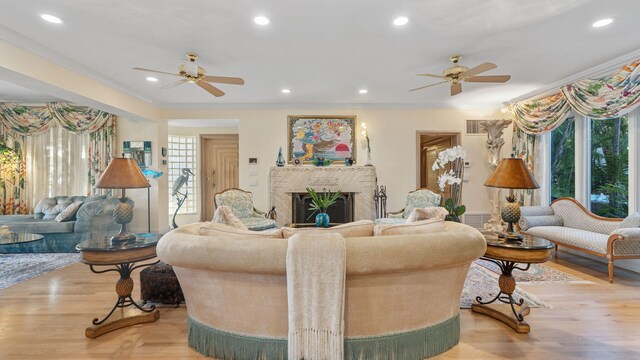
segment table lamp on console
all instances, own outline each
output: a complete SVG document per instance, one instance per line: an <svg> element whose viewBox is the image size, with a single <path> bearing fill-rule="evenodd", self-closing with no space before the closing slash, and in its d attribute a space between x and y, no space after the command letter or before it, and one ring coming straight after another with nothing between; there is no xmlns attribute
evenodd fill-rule
<svg viewBox="0 0 640 360"><path fill-rule="evenodd" d="M502 220L508 223L507 233L499 236L511 239L522 239L522 236L514 232L513 223L518 223L521 213L519 204L513 193L513 189L537 189L539 186L521 158L503 158L494 171L486 181L484 185L490 187L510 189L510 194L506 197L507 203L502 206L501 213Z"/></svg>
<svg viewBox="0 0 640 360"><path fill-rule="evenodd" d="M135 234L128 233L125 225L133 219L133 207L127 203L128 198L125 195L125 189L146 188L151 186L134 159L121 157L123 158L114 158L109 164L95 186L96 188L113 189L122 189L122 194L119 203L114 211L113 216L115 222L121 225L120 233L111 237L111 242L118 241L122 242L136 239Z"/></svg>

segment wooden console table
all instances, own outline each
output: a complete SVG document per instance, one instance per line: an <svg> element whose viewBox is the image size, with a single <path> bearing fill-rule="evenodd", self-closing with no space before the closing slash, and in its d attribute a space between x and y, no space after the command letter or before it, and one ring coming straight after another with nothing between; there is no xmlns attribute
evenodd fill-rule
<svg viewBox="0 0 640 360"><path fill-rule="evenodd" d="M159 317L159 311L153 306L144 309L134 301L131 296L134 286L134 282L130 275L132 271L138 268L151 265L159 262L159 260L151 263L136 265L137 262L148 260L156 257L156 245L161 236L157 234L138 234L135 240L120 242L113 242L107 238L87 240L77 245L76 249L80 251L83 262L89 265L92 272L99 274L109 272L119 272L120 278L116 284L117 301L109 313L101 320L93 318L93 325L86 328L85 335L89 338L95 338L111 331L132 325L156 321ZM94 268L103 266L111 267L103 270L97 270Z"/></svg>

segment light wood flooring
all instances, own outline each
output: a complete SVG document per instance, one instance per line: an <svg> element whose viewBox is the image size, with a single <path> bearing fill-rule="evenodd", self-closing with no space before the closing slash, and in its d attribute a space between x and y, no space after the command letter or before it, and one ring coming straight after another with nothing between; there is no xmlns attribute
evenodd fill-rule
<svg viewBox="0 0 640 360"><path fill-rule="evenodd" d="M485 316L461 310L461 344L435 359L640 359L640 275L616 268L616 284L610 285L607 281L606 265L575 255L560 251L558 257L547 264L594 282L594 284L535 284L522 287L548 304L553 308L535 308L527 318L532 330L530 334L517 334L505 325ZM0 291L0 359L200 359L205 358L186 346L186 310L183 304L180 308L162 307L159 321L114 331L94 340L85 338L84 330L95 316L103 317L111 307L115 298L114 285L118 274L92 274L86 265L78 263ZM139 277L137 272L133 275L137 285ZM140 294L137 286L134 293Z"/></svg>

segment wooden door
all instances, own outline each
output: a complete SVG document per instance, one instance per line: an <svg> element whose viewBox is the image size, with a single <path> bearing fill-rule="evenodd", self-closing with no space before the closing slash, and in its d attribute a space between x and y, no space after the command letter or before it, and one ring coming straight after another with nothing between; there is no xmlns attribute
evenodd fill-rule
<svg viewBox="0 0 640 360"><path fill-rule="evenodd" d="M201 221L208 221L212 220L214 211L213 196L217 193L229 188L239 188L238 155L238 134L231 134L229 135L201 135L202 162L201 165L201 183L203 186L201 208Z"/></svg>

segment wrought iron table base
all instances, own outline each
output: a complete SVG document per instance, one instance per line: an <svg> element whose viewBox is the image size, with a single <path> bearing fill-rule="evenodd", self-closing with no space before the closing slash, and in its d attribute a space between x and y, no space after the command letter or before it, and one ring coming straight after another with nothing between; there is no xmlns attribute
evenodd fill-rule
<svg viewBox="0 0 640 360"><path fill-rule="evenodd" d="M524 321L524 317L530 313L530 308L524 304L524 298L516 301L512 295L515 290L516 284L511 272L515 269L526 271L531 267L528 262L525 267L519 267L517 263L512 261L498 260L485 257L481 257L481 259L491 262L499 266L502 272L498 281L500 292L490 300L484 302L481 296L476 297L476 303L472 304L472 311L484 314L494 318L510 326L518 333L530 333L530 326ZM489 305L495 302L500 302L504 304L493 305Z"/></svg>
<svg viewBox="0 0 640 360"><path fill-rule="evenodd" d="M88 327L85 332L85 335L90 338L94 338L114 330L131 325L156 321L159 317L159 311L155 309L155 304L145 309L136 303L131 296L134 286L133 280L131 276L132 271L138 268L152 265L158 263L158 261L152 263L137 265L133 262L114 265L114 268L103 270L95 270L94 265L90 265L91 272L98 274L114 271L120 273L120 278L117 282L115 288L118 298L115 304L109 313L101 320L94 318L92 322L93 326ZM119 312L114 318L108 321L118 308L124 309L132 306L133 308Z"/></svg>

